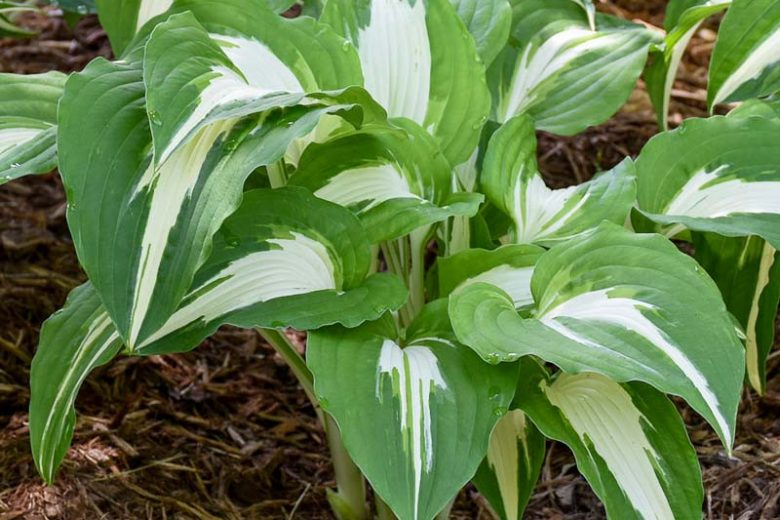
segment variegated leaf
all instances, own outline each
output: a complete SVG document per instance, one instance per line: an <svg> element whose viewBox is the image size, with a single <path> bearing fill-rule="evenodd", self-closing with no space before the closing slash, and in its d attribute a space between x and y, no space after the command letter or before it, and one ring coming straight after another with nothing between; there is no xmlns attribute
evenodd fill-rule
<svg viewBox="0 0 780 520"><path fill-rule="evenodd" d="M745 333L747 377L750 384L758 393L764 393L766 385L766 360L774 344L776 320L780 298L780 257L774 247L755 236L730 238L711 233L694 233L695 256L716 282L730 312L737 318Z"/></svg>
<svg viewBox="0 0 780 520"><path fill-rule="evenodd" d="M583 8L587 15L589 24L591 30L596 30L596 10L592 0L571 0Z"/></svg>
<svg viewBox="0 0 780 520"><path fill-rule="evenodd" d="M80 259L125 341L134 349L167 321L187 294L196 271L208 257L212 239L224 219L239 206L244 181L256 168L273 162L282 157L290 142L309 133L324 114L340 113L358 125L364 112L352 102L359 93L348 91L323 101L262 114L220 121L204 127L157 167L152 160L152 136L145 105L145 89L140 65L133 62L108 63L97 59L83 72L70 77L61 107L61 123L59 145L63 178L69 195L69 223ZM171 20L171 30L184 19ZM364 106L371 105L368 96L362 95ZM93 123L84 128L83 119L87 118ZM335 104L342 95L347 104ZM166 24L160 24L155 31L164 31Z"/></svg>
<svg viewBox="0 0 780 520"><path fill-rule="evenodd" d="M521 520L526 506L537 483L545 457L545 438L523 411L513 408L499 421L492 433L487 454L472 481L479 491L488 501L496 515L503 520Z"/></svg>
<svg viewBox="0 0 780 520"><path fill-rule="evenodd" d="M69 447L76 422L74 404L79 388L93 369L110 361L122 347L122 342L92 286L88 283L71 292L64 307L45 322L42 328L39 344L32 364L30 376L31 394L29 421L31 447L36 466L45 481L51 484L59 466Z"/></svg>
<svg viewBox="0 0 780 520"><path fill-rule="evenodd" d="M58 72L49 72L44 74L30 75L0 74L0 184L29 174L46 173L57 167L56 135L57 131L57 105L63 92L66 76Z"/></svg>
<svg viewBox="0 0 780 520"><path fill-rule="evenodd" d="M535 361L523 362L516 401L545 435L568 445L574 453L578 467L596 493L604 503L609 518L647 520L699 520L702 516L703 491L698 460L683 423L673 403L650 386L642 383L619 384L598 373L569 374L561 373L551 379Z"/></svg>
<svg viewBox="0 0 780 520"><path fill-rule="evenodd" d="M776 0L734 0L719 28L718 37L710 62L708 92L708 104L711 110L718 103L738 101L768 95L780 91L780 8L780 3Z"/></svg>
<svg viewBox="0 0 780 520"><path fill-rule="evenodd" d="M714 117L706 119L692 119L685 121L679 129L657 135L645 146L636 162L639 211L657 224L659 231L671 237L686 229L713 232L726 236L760 236L776 248L780 247L780 156L777 152L777 144L780 140L780 119L767 119L760 117Z"/></svg>
<svg viewBox="0 0 780 520"><path fill-rule="evenodd" d="M446 297L459 288L475 283L489 283L503 290L512 300L517 309L524 308L534 304L530 284L535 265L544 251L541 247L529 245L506 245L493 250L469 249L448 257L438 259L439 296Z"/></svg>
<svg viewBox="0 0 780 520"><path fill-rule="evenodd" d="M432 137L411 120L398 119L391 125L372 125L356 131L339 133L336 137L322 144L312 144L304 152L289 183L307 188L319 197L342 205L353 210L360 218L374 243L398 238L424 226L429 226L455 215L474 216L482 200L482 195L469 193L451 193L451 169Z"/></svg>
<svg viewBox="0 0 780 520"><path fill-rule="evenodd" d="M654 61L645 72L645 78L648 92L655 107L660 126L665 130L668 126L668 110L671 92L678 68L687 45L704 20L710 16L724 10L731 4L731 0L674 0L668 4L665 23L668 33L660 49L653 52Z"/></svg>
<svg viewBox="0 0 780 520"><path fill-rule="evenodd" d="M644 66L650 44L659 39L656 34L642 27L605 15L599 15L598 31L591 29L584 11L572 0L513 0L514 23L509 44L489 70L489 80L494 96L494 118L501 124L521 113L533 117L537 128L564 135L576 134L589 126L601 123L613 115L628 98Z"/></svg>
<svg viewBox="0 0 780 520"><path fill-rule="evenodd" d="M350 0L328 0L321 19L355 45L359 54L365 80L365 87L387 111L390 117L405 117L418 123L435 137L451 165L457 165L468 159L477 143L480 130L489 112L489 93L485 84L484 69L472 39L449 0L369 0L361 2Z"/></svg>
<svg viewBox="0 0 780 520"><path fill-rule="evenodd" d="M339 328L324 329L310 334L306 360L315 376L315 389L323 408L336 419L348 451L378 494L402 520L431 520L472 476L486 453L491 430L505 412L512 398L518 369L511 365L492 367L481 362L470 350L455 342L448 328L444 300L429 305L409 330L405 342L398 339L391 319L350 330Z"/></svg>
<svg viewBox="0 0 780 520"><path fill-rule="evenodd" d="M509 231L509 241L517 243L534 243L548 245L565 240L587 231L606 220L619 224L624 223L634 203L635 195L634 166L629 158L610 172L601 175L591 181L578 186L555 190L548 188L538 170L536 158L536 139L533 121L528 116L517 116L501 127L492 137L482 167L481 186L490 201L512 220L512 227Z"/></svg>
<svg viewBox="0 0 780 520"><path fill-rule="evenodd" d="M711 423L728 449L733 441L736 416L744 371L744 350L716 285L697 263L661 236L634 234L613 224L605 223L591 233L556 246L541 257L536 265L531 284L536 309L529 318L518 313L510 296L496 286L485 283L469 284L450 295L450 314L457 337L488 362L513 361L523 356L534 355L553 363L570 373L590 371L603 374L619 382L643 381L666 393L679 395Z"/></svg>

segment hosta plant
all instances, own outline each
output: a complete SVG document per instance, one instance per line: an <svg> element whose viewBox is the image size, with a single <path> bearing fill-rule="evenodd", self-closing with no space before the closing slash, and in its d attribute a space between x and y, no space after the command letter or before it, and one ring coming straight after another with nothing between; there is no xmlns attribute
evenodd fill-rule
<svg viewBox="0 0 780 520"><path fill-rule="evenodd" d="M97 59L77 75L0 76L0 176L6 180L59 167L68 198L68 222L80 262L89 278L44 325L31 373L30 430L34 460L44 480L52 482L68 450L76 420L74 400L89 372L117 357L188 352L224 324L257 329L288 363L313 403L329 440L338 488L328 496L339 519L390 518L421 520L446 517L456 493L471 480L501 519L520 518L541 471L547 437L567 445L611 518L701 518L703 492L696 454L671 396L678 396L709 422L730 453L743 381L761 391L780 290L775 248L780 247L780 120L776 100L777 54L766 51L779 34L778 2L735 0L724 20L712 62L712 103L750 99L725 116L689 120L651 140L641 152L579 186L550 190L537 167L536 130L571 135L611 117L630 96L651 52L667 54L650 66L674 69L679 58L672 35L593 11L592 2L565 0L333 0L303 3L306 16L291 20L280 17L292 1L231 0L97 1L98 12L118 59ZM714 6L672 1L669 28L683 23ZM288 342L287 328L309 332L305 358ZM745 38L744 18L760 3L766 13ZM692 242L696 258L683 253L670 239ZM375 506L367 504L365 481L374 489Z"/></svg>

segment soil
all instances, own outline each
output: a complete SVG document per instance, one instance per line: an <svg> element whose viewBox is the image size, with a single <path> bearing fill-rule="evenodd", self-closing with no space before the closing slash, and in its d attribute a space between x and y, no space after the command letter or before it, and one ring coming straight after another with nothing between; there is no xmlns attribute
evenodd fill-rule
<svg viewBox="0 0 780 520"><path fill-rule="evenodd" d="M53 486L45 487L37 475L30 455L27 420L29 366L41 323L63 303L68 292L85 279L76 259L65 220L65 200L59 177L55 173L18 180L0 187L0 520L109 518L114 519L331 519L324 491L334 484L323 433L306 398L282 360L253 332L226 327L196 350L185 355L119 359L89 376L76 403L79 414L73 445ZM770 358L768 391L764 397L745 391L734 455L728 458L711 429L684 405L679 404L702 463L706 494L706 518L767 519L780 517L780 357ZM608 122L570 139L540 133L540 163L549 185L557 187L578 183L636 153L658 128L641 82L627 106ZM31 73L49 70L78 71L96 56L110 57L110 49L95 17L87 17L70 29L53 9L44 14L26 16L22 23L41 32L32 40L0 40L0 72ZM533 519L588 519L605 517L602 506L579 475L567 447L551 442L542 475L525 517ZM689 48L673 92L671 122L676 125L685 117L705 115L706 66L714 41L716 20L699 31ZM601 1L599 9L661 27L665 1ZM460 495L452 517L458 519L489 519L483 499L469 486Z"/></svg>

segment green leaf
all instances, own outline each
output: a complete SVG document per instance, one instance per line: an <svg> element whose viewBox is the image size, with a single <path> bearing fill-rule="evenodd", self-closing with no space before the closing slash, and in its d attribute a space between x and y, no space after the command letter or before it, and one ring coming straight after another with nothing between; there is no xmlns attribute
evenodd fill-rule
<svg viewBox="0 0 780 520"><path fill-rule="evenodd" d="M390 125L372 125L350 132L341 132L334 138L321 144L312 144L307 147L289 184L306 187L318 197L350 208L362 221L374 243L397 238L455 215L474 216L483 198L480 194L451 193L451 168L433 139L414 122L400 118Z"/></svg>
<svg viewBox="0 0 780 520"><path fill-rule="evenodd" d="M660 127L664 129L668 128L668 110L671 91L678 68L687 45L702 23L707 17L724 10L731 5L731 0L721 0L707 1L703 0L689 1L684 0L676 2L670 2L667 8L666 24L668 31L661 50L653 52L654 60L645 73L645 78L648 92L655 107ZM669 22L675 20L674 25ZM686 4L684 9L681 4Z"/></svg>
<svg viewBox="0 0 780 520"><path fill-rule="evenodd" d="M599 29L595 31L590 28L584 11L570 0L514 0L514 23L509 44L489 70L489 80L494 96L494 118L501 124L520 114L527 114L533 118L537 128L562 135L576 134L589 126L601 123L613 115L628 99L644 66L650 44L660 38L656 34L642 27L603 15L598 16Z"/></svg>
<svg viewBox="0 0 780 520"><path fill-rule="evenodd" d="M472 283L450 295L450 315L457 337L489 362L512 361L527 355L536 355L570 373L590 371L603 374L619 382L643 381L664 392L680 396L711 423L727 447L733 442L736 416L744 370L744 350L716 285L696 262L659 235L634 234L612 224L605 223L591 233L556 246L541 257L536 265L531 284L536 310L528 319L517 313L512 298L498 287L485 283Z"/></svg>
<svg viewBox="0 0 780 520"><path fill-rule="evenodd" d="M776 248L780 247L780 157L777 153L777 144L780 140L780 119L767 119L756 117L714 117L706 119L692 119L685 121L679 129L657 135L645 146L636 162L637 173L638 207L642 213L657 224L660 231L671 237L685 229L714 232L727 236L759 235Z"/></svg>
<svg viewBox="0 0 780 520"><path fill-rule="evenodd" d="M316 198L304 189L291 187L272 190L256 190L245 192L241 206L224 223L214 241L212 254L198 272L188 293L174 314L138 347L138 353L145 355L190 350L224 323L246 328L260 327L269 328L292 327L303 331L339 323L347 327L354 327L401 307L407 298L407 292L400 279L385 273L376 274L367 278L371 263L371 247L365 232L357 219L342 207Z"/></svg>
<svg viewBox="0 0 780 520"><path fill-rule="evenodd" d="M455 166L467 160L478 143L480 131L489 111L489 93L485 83L483 66L472 38L448 0L369 0L358 2L351 0L328 0L321 19L356 46L359 54L367 90L387 110L389 117L406 117L416 122L434 136L451 165Z"/></svg>
<svg viewBox="0 0 780 520"><path fill-rule="evenodd" d="M52 0L50 3L59 7L66 12L75 13L83 16L84 15L97 12L96 0Z"/></svg>
<svg viewBox="0 0 780 520"><path fill-rule="evenodd" d="M75 424L75 411L74 404L79 388L91 371L115 357L121 348L122 343L96 292L89 283L76 288L70 295L64 307L45 322L42 328L39 344L32 364L30 376L31 396L29 414L30 439L33 456L37 469L47 483L51 484L71 441Z"/></svg>
<svg viewBox="0 0 780 520"><path fill-rule="evenodd" d="M498 423L492 433L487 455L478 470L472 481L479 491L488 501L496 515L503 520L520 520L540 475L545 456L545 438L521 410L514 409L509 411Z"/></svg>
<svg viewBox="0 0 780 520"><path fill-rule="evenodd" d="M672 402L653 388L642 383L619 384L600 374L588 373L573 375L562 373L551 379L535 361L526 361L522 365L517 402L544 434L569 446L575 455L578 468L604 504L609 518L624 519L668 518L699 520L702 515L703 489L701 483L701 473L695 451L688 438L685 426Z"/></svg>
<svg viewBox="0 0 780 520"><path fill-rule="evenodd" d="M58 102L63 92L66 76L58 71L42 74L30 75L0 74L0 184L29 174L46 173L57 167L56 131Z"/></svg>
<svg viewBox="0 0 780 520"><path fill-rule="evenodd" d="M25 38L33 36L36 32L17 25L13 22L15 15L25 12L38 11L38 9L27 4L23 3L0 1L0 38L4 37L19 38Z"/></svg>
<svg viewBox="0 0 780 520"><path fill-rule="evenodd" d="M624 223L634 203L635 197L634 165L629 158L611 171L583 184L563 189L552 190L547 187L538 169L536 158L536 139L533 121L528 116L519 116L506 123L492 137L485 156L481 178L481 186L490 202L512 219L513 225L510 231L510 240L517 243L534 243L548 245L565 240L591 229L606 220L619 224Z"/></svg>
<svg viewBox="0 0 780 520"><path fill-rule="evenodd" d="M148 21L167 11L175 0L96 0L97 10L101 25L105 30L108 36L115 55L122 56L135 36Z"/></svg>
<svg viewBox="0 0 780 520"><path fill-rule="evenodd" d="M439 258L437 262L438 270L440 296L444 298L459 288L472 283L489 283L500 288L509 295L517 308L522 308L534 303L530 288L530 282L536 263L544 251L542 248L530 245L506 245L494 250L474 249L466 250L445 258Z"/></svg>
<svg viewBox="0 0 780 520"><path fill-rule="evenodd" d="M710 64L708 90L708 106L710 110L719 103L738 101L768 95L780 90L780 18L780 3L775 0L735 0L720 25L718 36Z"/></svg>
<svg viewBox="0 0 780 520"><path fill-rule="evenodd" d="M512 17L511 6L507 0L449 0L475 40L477 50L483 62L487 67L491 64L507 42L511 28Z"/></svg>
<svg viewBox="0 0 780 520"><path fill-rule="evenodd" d="M62 172L69 200L68 221L80 259L127 344L134 349L167 321L187 294L195 273L207 258L213 237L225 218L239 206L244 180L256 169L280 159L291 142L311 132L324 114L340 114L359 126L364 111L352 103L357 99L367 100L367 96L348 90L318 102L243 118L234 118L206 126L157 167L152 164L151 132L144 103L145 88L139 63L130 62L109 63L98 59L83 72L70 77L61 106L59 144ZM347 104L337 104L342 98Z"/></svg>
<svg viewBox="0 0 780 520"><path fill-rule="evenodd" d="M315 376L315 390L322 406L338 423L346 448L374 489L402 520L431 520L474 474L486 452L491 431L512 400L518 367L510 365L495 367L482 363L473 352L454 341L446 317L446 302L440 301L429 305L407 332L406 342L401 342L391 327L377 323L350 330L337 327L313 332L309 337L307 361Z"/></svg>
<svg viewBox="0 0 780 520"><path fill-rule="evenodd" d="M775 334L775 320L780 300L780 258L774 248L758 237L727 238L711 233L693 233L693 240L697 259L717 283L728 309L737 319L745 331L746 359L748 380L753 388L760 393L764 393L766 386L766 360L774 344Z"/></svg>
<svg viewBox="0 0 780 520"><path fill-rule="evenodd" d="M728 114L729 117L744 117L757 116L769 119L780 119L780 99L774 98L768 99L752 99L739 104L735 109L731 110Z"/></svg>

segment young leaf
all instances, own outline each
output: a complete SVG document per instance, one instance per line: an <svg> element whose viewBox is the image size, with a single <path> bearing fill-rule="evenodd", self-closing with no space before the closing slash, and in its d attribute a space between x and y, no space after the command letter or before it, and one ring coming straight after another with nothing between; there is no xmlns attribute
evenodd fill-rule
<svg viewBox="0 0 780 520"><path fill-rule="evenodd" d="M514 24L509 45L494 63L489 72L489 80L494 93L494 118L501 124L520 114L527 114L533 118L537 128L563 135L573 135L591 125L599 124L613 115L628 98L644 66L650 44L659 38L654 33L642 27L605 16L599 16L599 31L590 29L583 10L570 0L514 0Z"/></svg>
<svg viewBox="0 0 780 520"><path fill-rule="evenodd" d="M510 296L516 308L522 308L534 304L530 288L530 283L536 263L544 251L542 248L530 245L506 245L494 250L470 249L448 257L437 259L440 297L445 297L459 288L472 283L488 283L500 288Z"/></svg>
<svg viewBox="0 0 780 520"><path fill-rule="evenodd" d="M746 358L748 381L757 392L764 393L766 384L766 360L775 340L775 320L780 300L780 259L776 250L763 240L755 236L736 238L723 237L712 233L693 233L693 239L697 259L717 283L728 309L739 321L745 332Z"/></svg>
<svg viewBox="0 0 780 520"><path fill-rule="evenodd" d="M738 101L768 95L780 90L780 9L780 3L776 0L735 0L721 23L709 70L708 103L710 110L719 103Z"/></svg>
<svg viewBox="0 0 780 520"><path fill-rule="evenodd" d="M593 232L554 247L538 260L530 285L537 309L529 319L518 314L513 301L503 290L486 283L471 284L450 295L450 314L457 337L489 362L512 361L527 355L535 355L571 373L591 371L603 374L619 382L643 381L664 392L680 396L711 423L727 447L733 442L736 415L744 371L744 350L716 285L694 260L679 251L672 243L657 235L634 234L613 224L604 223Z"/></svg>
<svg viewBox="0 0 780 520"><path fill-rule="evenodd" d="M350 0L328 0L321 19L356 46L359 54L367 90L387 110L389 117L405 117L413 120L434 135L450 165L457 165L468 159L477 144L481 128L489 112L489 93L484 81L484 69L472 38L448 0L369 0L361 2Z"/></svg>
<svg viewBox="0 0 780 520"><path fill-rule="evenodd" d="M568 239L592 228L606 220L619 224L624 223L634 203L635 195L634 166L629 158L611 171L581 185L555 190L548 189L538 169L536 159L536 140L533 122L528 116L519 116L506 123L492 137L483 163L481 185L488 199L514 222L510 233L510 240L517 243L535 243L547 245Z"/></svg>
<svg viewBox="0 0 780 520"><path fill-rule="evenodd" d="M110 361L121 349L122 343L94 288L88 283L77 288L70 294L64 307L45 322L42 328L39 344L32 364L30 376L31 394L29 413L29 421L31 448L37 469L47 483L51 484L71 441L75 424L75 414L74 403L80 386L93 369Z"/></svg>
<svg viewBox="0 0 780 520"><path fill-rule="evenodd" d="M314 332L309 337L307 361L315 377L315 390L322 406L338 423L346 448L375 490L402 520L431 520L472 476L486 453L491 430L512 401L518 368L508 364L497 367L484 364L468 349L454 341L451 332L442 329L446 321L446 308L441 301L428 306L412 326L403 347L393 331L374 323L351 331L337 327Z"/></svg>
<svg viewBox="0 0 780 520"><path fill-rule="evenodd" d="M507 42L511 30L512 16L511 6L507 0L449 0L475 40L477 50L486 67L491 64Z"/></svg>
<svg viewBox="0 0 780 520"><path fill-rule="evenodd" d="M149 20L167 11L175 0L96 0L97 9L101 25L105 30L108 36L115 55L122 56L128 46L135 36Z"/></svg>
<svg viewBox="0 0 780 520"><path fill-rule="evenodd" d="M727 236L759 235L776 248L780 247L780 157L777 153L777 144L780 140L780 119L767 119L756 117L713 117L706 119L692 119L685 121L679 129L657 135L645 146L636 162L637 176L638 208L646 216L659 225L659 229L669 237L685 229L714 232Z"/></svg>
<svg viewBox="0 0 780 520"><path fill-rule="evenodd" d="M57 129L57 104L63 92L66 76L58 72L49 72L44 74L30 75L0 74L0 184L29 174L46 173L57 167L56 133Z"/></svg>
<svg viewBox="0 0 780 520"><path fill-rule="evenodd" d="M398 119L391 125L372 125L352 132L342 133L322 144L311 144L303 154L289 184L306 187L319 197L352 209L361 220L374 243L394 239L458 214L474 216L483 198L478 194L451 194L451 169L432 137L411 120Z"/></svg>
<svg viewBox="0 0 780 520"><path fill-rule="evenodd" d="M668 128L668 110L671 91L678 68L687 45L702 23L706 18L725 9L731 4L731 0L679 0L670 2L667 7L666 25L668 32L661 49L653 52L654 60L645 73L645 78L648 92L655 107L660 127L664 129Z"/></svg>
<svg viewBox="0 0 780 520"><path fill-rule="evenodd" d="M568 445L574 453L578 467L604 504L609 518L626 519L700 519L702 514L703 491L699 464L683 423L675 407L667 398L651 387L642 383L619 384L600 374L586 373L575 375L560 373L552 379L535 361L523 362L517 397L518 404L545 435Z"/></svg>
<svg viewBox="0 0 780 520"><path fill-rule="evenodd" d="M488 501L494 511L501 520L520 520L540 475L545 456L545 438L521 410L514 409L509 411L498 423L492 433L487 454L472 481L479 491Z"/></svg>
<svg viewBox="0 0 780 520"><path fill-rule="evenodd" d="M407 293L400 279L385 273L376 274L367 278L371 262L370 243L361 225L350 212L339 206L316 198L304 189L291 187L272 190L247 191L238 210L226 220L214 241L212 254L196 275L193 284L181 305L165 324L138 346L138 353L145 355L190 350L225 323L245 328L258 327L272 328L285 327L308 330L338 323L348 327L355 327L366 321L377 319L387 311L397 310L406 301Z"/></svg>

